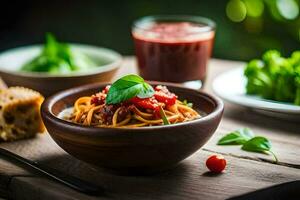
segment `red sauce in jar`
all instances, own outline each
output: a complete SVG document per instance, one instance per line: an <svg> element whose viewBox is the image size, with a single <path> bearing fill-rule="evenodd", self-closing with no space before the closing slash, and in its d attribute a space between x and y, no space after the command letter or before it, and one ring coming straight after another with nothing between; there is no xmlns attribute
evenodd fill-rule
<svg viewBox="0 0 300 200"><path fill-rule="evenodd" d="M214 35L214 30L202 31L205 28L210 28L204 25L188 22L156 22L158 23L153 23L143 29L133 29L133 35L138 65L141 76L148 80L152 80L176 82L183 82L195 80L200 80L203 82L206 76L206 67L212 51Z"/></svg>

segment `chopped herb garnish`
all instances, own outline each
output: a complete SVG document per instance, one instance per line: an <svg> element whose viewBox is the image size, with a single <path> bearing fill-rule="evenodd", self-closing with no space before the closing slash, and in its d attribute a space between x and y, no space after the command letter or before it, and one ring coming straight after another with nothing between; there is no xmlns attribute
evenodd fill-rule
<svg viewBox="0 0 300 200"><path fill-rule="evenodd" d="M193 107L193 103L189 102L186 100L186 99L182 101L183 104L187 106L192 108Z"/></svg>
<svg viewBox="0 0 300 200"><path fill-rule="evenodd" d="M159 110L160 108L160 114L163 121L164 125L169 125L170 123L168 120L166 115L162 107L160 106Z"/></svg>

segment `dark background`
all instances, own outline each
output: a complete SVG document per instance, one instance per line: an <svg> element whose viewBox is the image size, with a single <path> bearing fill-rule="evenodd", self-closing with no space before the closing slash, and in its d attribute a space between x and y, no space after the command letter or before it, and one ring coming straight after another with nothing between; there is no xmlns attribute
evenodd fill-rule
<svg viewBox="0 0 300 200"><path fill-rule="evenodd" d="M272 11L272 4L269 2L276 2L276 0L254 0L264 2L264 10L261 16L257 17L247 16L242 22L234 22L227 17L226 12L226 6L229 1L225 0L151 0L109 1L84 0L80 1L62 0L54 0L50 1L1 1L0 12L0 51L19 46L43 42L45 32L51 32L55 34L60 41L83 43L107 47L116 50L125 55L133 55L133 46L130 33L131 25L134 20L146 15L165 14L178 14L199 15L213 19L217 24L217 32L213 56L219 58L241 60L247 60L258 56L267 49L273 48L278 49L286 55L299 48L299 28L300 23L298 17L293 19L278 18ZM232 0L236 3L244 0Z"/></svg>

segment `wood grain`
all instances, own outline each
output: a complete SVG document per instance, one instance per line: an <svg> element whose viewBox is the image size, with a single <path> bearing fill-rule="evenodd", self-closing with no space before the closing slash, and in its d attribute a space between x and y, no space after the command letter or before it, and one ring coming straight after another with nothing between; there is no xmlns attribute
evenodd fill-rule
<svg viewBox="0 0 300 200"><path fill-rule="evenodd" d="M65 154L59 156L49 155L45 152L46 158L40 161L50 166L61 169L65 172L93 182L105 188L108 192L110 196L119 199L223 199L235 195L240 194L271 185L288 181L300 179L300 170L281 166L271 167L274 165L266 163L226 156L227 161L229 163L225 173L218 175L214 175L207 172L204 162L210 153L203 151L199 151L183 162L176 168L165 173L154 176L144 176L132 177L113 175L102 171L69 156ZM89 197L78 193L57 183L41 177L18 177L13 179L10 185L10 190L15 190L15 194L14 198L19 199L26 193L31 195L27 199L39 197L41 194L48 198L63 198L68 197L67 199L72 197L79 199L97 199L94 197Z"/></svg>
<svg viewBox="0 0 300 200"><path fill-rule="evenodd" d="M27 140L10 143L2 143L1 146L28 158L39 161L47 165L83 179L98 184L106 189L110 196L90 197L79 193L30 171L0 158L0 197L9 197L13 199L105 199L114 197L116 199L223 199L264 187L279 183L300 179L300 170L294 167L300 164L300 124L298 123L264 116L250 110L234 106L226 103L224 116L218 129L209 142L199 151L181 163L178 167L165 173L150 177L140 176L120 176L111 174L75 159L60 149L47 134L41 135L34 139ZM272 141L274 151L282 164L290 164L290 167L269 163L273 157L266 155L241 151L239 146L225 147L215 145L218 139L228 132L242 127L250 127L256 134L268 137ZM218 175L208 174L204 164L206 158L213 152L218 152L225 155L228 165L225 173ZM211 92L211 81L217 75L226 70L243 65L243 63L212 59L209 66L209 75L204 89ZM129 73L136 73L135 63L132 58L126 58L122 67L117 74L116 78Z"/></svg>

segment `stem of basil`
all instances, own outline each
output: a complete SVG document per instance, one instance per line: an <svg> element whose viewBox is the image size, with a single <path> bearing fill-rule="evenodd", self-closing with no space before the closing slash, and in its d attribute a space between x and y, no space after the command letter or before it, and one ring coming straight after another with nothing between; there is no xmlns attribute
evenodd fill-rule
<svg viewBox="0 0 300 200"><path fill-rule="evenodd" d="M161 105L160 107L160 114L163 121L164 125L169 125L170 123L168 120L166 115Z"/></svg>
<svg viewBox="0 0 300 200"><path fill-rule="evenodd" d="M269 151L266 152L269 152L274 158L274 162L277 163L278 163L278 159L276 155L274 153L274 151L273 153L270 149Z"/></svg>

